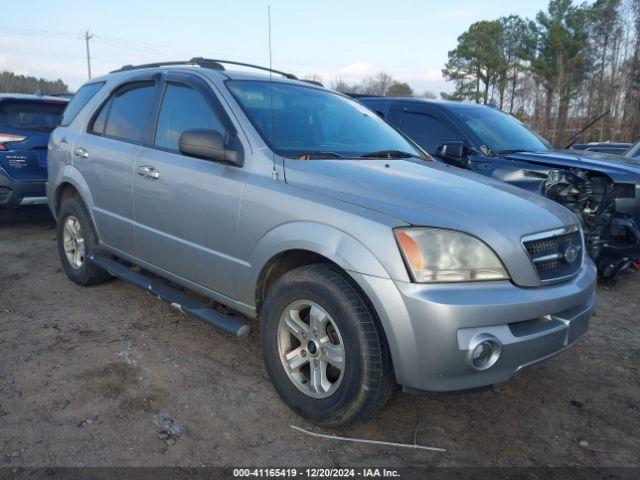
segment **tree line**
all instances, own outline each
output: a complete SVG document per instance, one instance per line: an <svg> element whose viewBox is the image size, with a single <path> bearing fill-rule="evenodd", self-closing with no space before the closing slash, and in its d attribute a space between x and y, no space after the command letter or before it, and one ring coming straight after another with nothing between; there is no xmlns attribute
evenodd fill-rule
<svg viewBox="0 0 640 480"><path fill-rule="evenodd" d="M60 79L53 81L48 80L31 76L17 75L8 71L0 71L0 93L26 93L33 94L39 92L45 95L51 94L68 93L68 86Z"/></svg>
<svg viewBox="0 0 640 480"><path fill-rule="evenodd" d="M584 134L580 141L634 141L640 134L640 0L598 0L577 4L570 0L551 0L546 11L540 11L534 20L512 15L495 20L475 22L459 37L456 48L448 52L448 60L443 70L444 77L454 82L455 91L441 94L446 99L491 104L522 119L557 146L564 146L570 137L591 119L608 112L595 126Z"/></svg>
<svg viewBox="0 0 640 480"><path fill-rule="evenodd" d="M355 82L349 83L339 77L331 81L329 86L333 89L340 92L354 94L383 96L406 97L413 97L417 96L427 98L436 98L436 95L428 91L418 94L405 82L398 81L386 72L378 72L378 73L365 78L360 82ZM315 74L310 74L303 77L304 80L319 82L324 84L322 76Z"/></svg>

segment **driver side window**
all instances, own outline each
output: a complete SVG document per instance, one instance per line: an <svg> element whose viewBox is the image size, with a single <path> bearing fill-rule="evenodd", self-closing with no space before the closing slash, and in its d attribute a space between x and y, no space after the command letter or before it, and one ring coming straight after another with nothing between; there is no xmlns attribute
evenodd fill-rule
<svg viewBox="0 0 640 480"><path fill-rule="evenodd" d="M427 114L408 111L403 112L400 126L400 130L421 146L425 150L432 155L436 154L436 150L439 144L449 141L461 141L464 139L453 128L436 118Z"/></svg>
<svg viewBox="0 0 640 480"><path fill-rule="evenodd" d="M225 129L222 123L205 98L194 89L186 85L170 83L166 88L162 103L155 136L155 146L178 151L180 136L184 131L198 129L215 130L225 136Z"/></svg>

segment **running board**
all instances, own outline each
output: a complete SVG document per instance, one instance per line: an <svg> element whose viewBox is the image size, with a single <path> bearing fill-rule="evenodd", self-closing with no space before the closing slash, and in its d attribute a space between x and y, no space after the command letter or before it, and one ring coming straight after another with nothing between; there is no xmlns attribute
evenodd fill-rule
<svg viewBox="0 0 640 480"><path fill-rule="evenodd" d="M156 296L178 310L235 337L245 338L249 335L251 328L248 324L226 315L206 306L202 303L187 296L165 284L151 279L142 274L132 270L124 265L101 255L91 253L88 257L90 261L106 270L111 274L136 286Z"/></svg>

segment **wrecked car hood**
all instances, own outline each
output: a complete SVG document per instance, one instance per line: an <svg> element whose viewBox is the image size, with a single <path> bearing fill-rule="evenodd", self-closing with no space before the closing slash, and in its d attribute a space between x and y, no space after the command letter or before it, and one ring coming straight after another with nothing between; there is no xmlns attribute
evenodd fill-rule
<svg viewBox="0 0 640 480"><path fill-rule="evenodd" d="M615 182L621 182L636 183L640 182L640 161L633 159L616 155L587 151L559 150L551 150L547 152L522 152L506 155L505 158L544 165L557 166L565 168L570 167L578 168L601 172L607 175Z"/></svg>
<svg viewBox="0 0 640 480"><path fill-rule="evenodd" d="M287 184L312 191L379 212L411 225L442 227L464 231L485 239L490 237L508 239L509 243L519 245L522 235L577 224L575 216L563 207L547 199L499 181L436 162L413 159L381 160L295 160L285 159L285 175Z"/></svg>

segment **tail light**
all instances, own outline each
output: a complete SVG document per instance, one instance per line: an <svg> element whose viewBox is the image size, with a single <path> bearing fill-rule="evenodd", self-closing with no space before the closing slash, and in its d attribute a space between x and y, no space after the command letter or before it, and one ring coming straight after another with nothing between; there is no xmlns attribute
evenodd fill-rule
<svg viewBox="0 0 640 480"><path fill-rule="evenodd" d="M27 139L27 137L18 135L4 133L0 133L0 151L7 150L7 149L4 144L10 142L19 142L23 141Z"/></svg>

